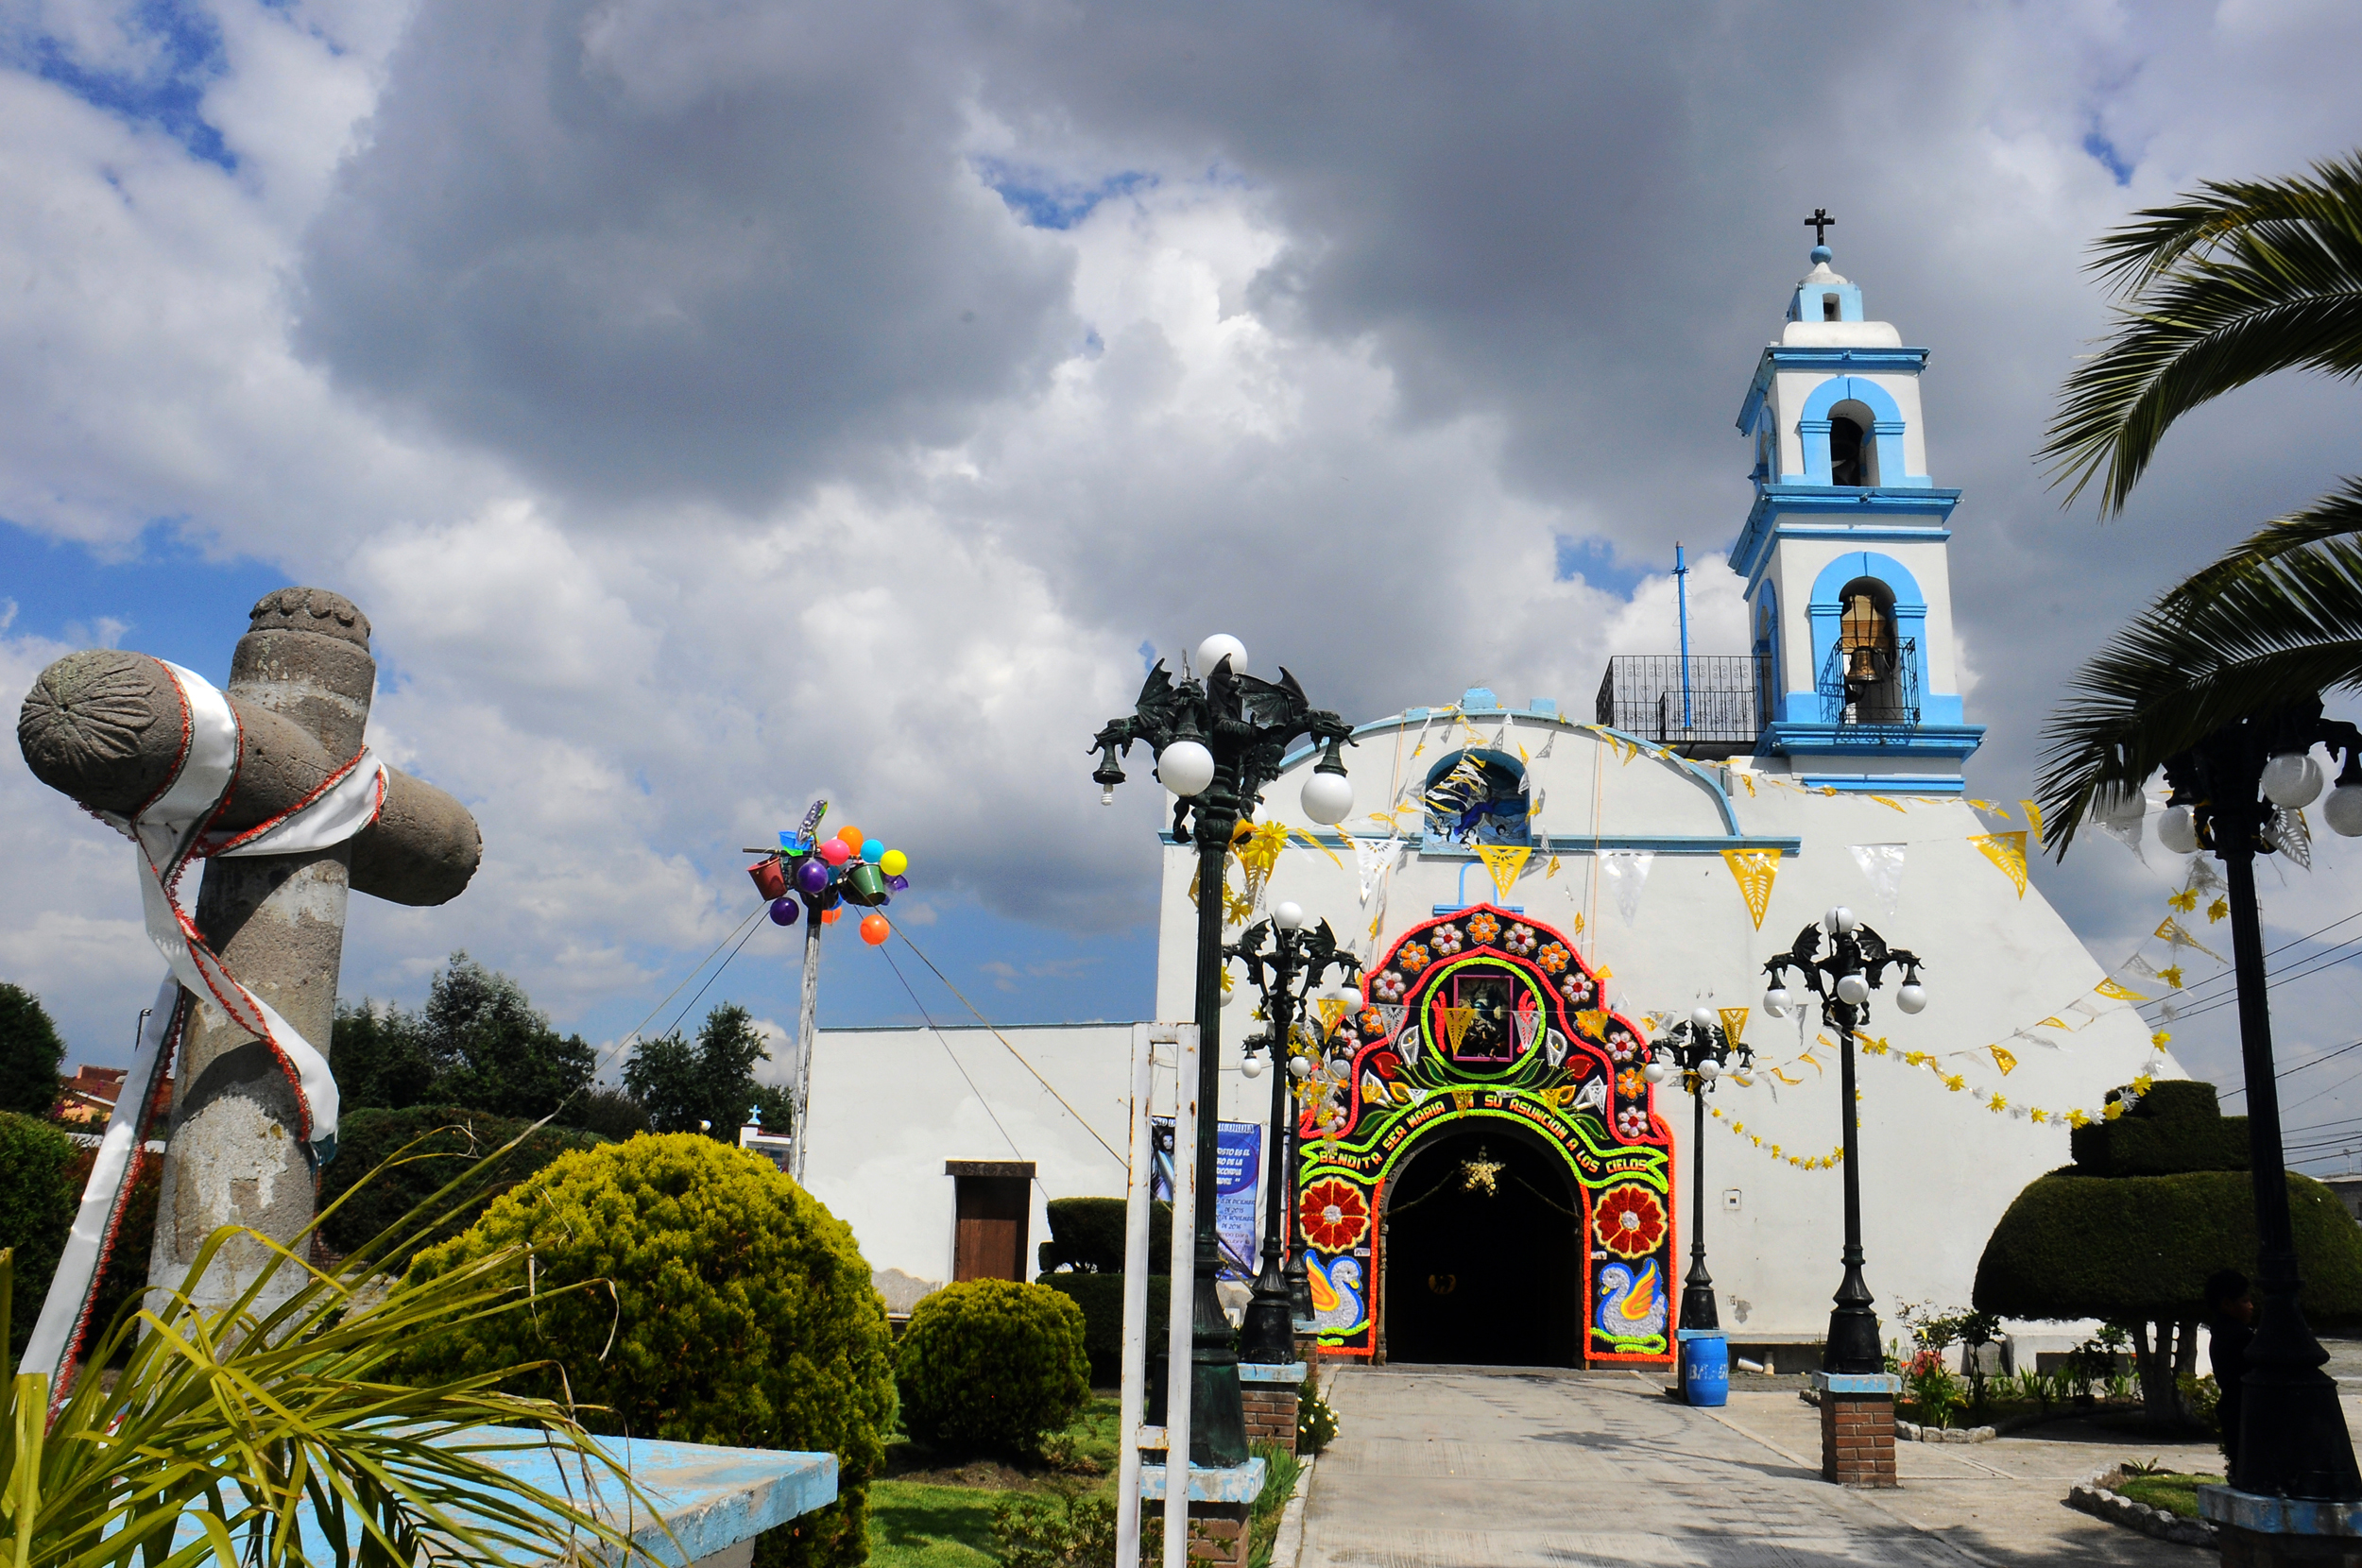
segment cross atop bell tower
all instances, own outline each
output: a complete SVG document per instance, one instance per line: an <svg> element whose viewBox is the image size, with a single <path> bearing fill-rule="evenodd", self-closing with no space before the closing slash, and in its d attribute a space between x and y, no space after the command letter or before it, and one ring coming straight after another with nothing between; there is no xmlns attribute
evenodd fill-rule
<svg viewBox="0 0 2362 1568"><path fill-rule="evenodd" d="M1867 318L1860 286L1835 270L1825 232L1836 221L1819 207L1805 223L1816 232L1807 271L1792 291L1778 339L1763 349L1737 423L1753 447L1754 503L1729 559L1747 585L1765 719L1757 758L1840 791L1958 794L1962 762L1978 745L1983 728L1964 724L1948 594L1949 520L1960 492L1936 486L1930 473L1919 385L1930 350L1907 346L1892 324Z"/></svg>

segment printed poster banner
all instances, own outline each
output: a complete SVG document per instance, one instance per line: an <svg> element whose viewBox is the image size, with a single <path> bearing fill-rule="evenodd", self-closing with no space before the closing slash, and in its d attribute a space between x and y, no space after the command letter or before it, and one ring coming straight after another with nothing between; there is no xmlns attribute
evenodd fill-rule
<svg viewBox="0 0 2362 1568"><path fill-rule="evenodd" d="M1215 1206L1221 1279L1252 1281L1259 1268L1260 1236L1258 1222L1263 1127L1257 1123L1221 1121L1217 1128ZM1152 1199L1170 1202L1172 1195L1172 1118L1154 1117Z"/></svg>

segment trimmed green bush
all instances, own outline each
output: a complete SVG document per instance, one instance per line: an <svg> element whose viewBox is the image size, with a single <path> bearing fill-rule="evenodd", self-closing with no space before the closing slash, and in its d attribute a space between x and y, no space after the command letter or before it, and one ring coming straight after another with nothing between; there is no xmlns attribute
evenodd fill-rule
<svg viewBox="0 0 2362 1568"><path fill-rule="evenodd" d="M2096 1177L2149 1176L2199 1171L2245 1171L2251 1165L2247 1117L2224 1117L2219 1111L2215 1084L2195 1081L2156 1082L2130 1112L2114 1120L2098 1120L2070 1132L2071 1149L2078 1172Z"/></svg>
<svg viewBox="0 0 2362 1568"><path fill-rule="evenodd" d="M12 1366L22 1355L39 1314L40 1302L56 1270L80 1196L69 1178L76 1147L60 1131L43 1121L12 1112L0 1111L0 1247L14 1248L13 1272L15 1304L11 1315L9 1353Z"/></svg>
<svg viewBox="0 0 2362 1568"><path fill-rule="evenodd" d="M1085 1347L1092 1387L1108 1388L1119 1384L1121 1371L1122 1290L1126 1276L1121 1273L1069 1273L1043 1274L1037 1283L1070 1298L1083 1313ZM1147 1312L1151 1345L1161 1342L1158 1337L1170 1312L1171 1276L1155 1273L1149 1278Z"/></svg>
<svg viewBox="0 0 2362 1568"><path fill-rule="evenodd" d="M1083 1312L1070 1297L1043 1286L998 1280L976 1280L947 1285L917 1303L898 1349L895 1368L904 1426L913 1436L930 1446L1022 1457L1034 1451L1041 1433L1065 1425L1083 1408L1090 1389Z"/></svg>
<svg viewBox="0 0 2362 1568"><path fill-rule="evenodd" d="M529 1122L454 1106L394 1109L364 1108L346 1113L340 1120L338 1155L322 1168L318 1202L322 1210L367 1177L371 1179L323 1223L322 1236L330 1247L346 1253L358 1250L488 1154L528 1131ZM419 1246L448 1240L474 1222L493 1200L569 1150L590 1148L606 1141L595 1133L552 1127L533 1133L507 1156L482 1195L460 1209ZM387 1262L389 1268L403 1268L419 1248L414 1245ZM416 1141L401 1165L379 1168Z"/></svg>
<svg viewBox="0 0 2362 1568"><path fill-rule="evenodd" d="M667 1134L565 1153L492 1203L468 1232L416 1257L410 1277L422 1280L509 1247L531 1247L541 1301L533 1314L508 1313L438 1336L406 1359L410 1376L454 1377L489 1372L544 1356L558 1364L505 1380L506 1389L608 1406L582 1412L592 1430L705 1443L834 1452L841 1462L839 1502L765 1534L756 1549L756 1568L861 1563L866 1558L866 1482L881 1467L895 1393L886 1315L849 1228L763 1158L696 1134Z"/></svg>
<svg viewBox="0 0 2362 1568"><path fill-rule="evenodd" d="M1037 1249L1041 1271L1048 1273L1064 1267L1081 1272L1120 1272L1124 1269L1125 1201L1120 1198L1070 1198L1050 1201L1046 1207L1052 1236ZM1171 1242L1171 1202L1159 1200L1151 1205L1150 1256L1152 1269L1169 1260Z"/></svg>
<svg viewBox="0 0 2362 1568"><path fill-rule="evenodd" d="M2203 1319L2203 1281L2217 1269L2255 1271L2257 1252L2251 1181L2246 1172L2205 1171L2136 1178L2096 1178L2072 1169L2042 1177L2024 1189L1999 1221L1980 1261L1973 1295L1976 1307L2010 1318L2180 1321ZM2308 1322L2317 1329L2362 1321L2362 1231L2334 1194L2310 1178L2291 1173L2287 1179L2292 1225L2303 1282L2302 1304Z"/></svg>

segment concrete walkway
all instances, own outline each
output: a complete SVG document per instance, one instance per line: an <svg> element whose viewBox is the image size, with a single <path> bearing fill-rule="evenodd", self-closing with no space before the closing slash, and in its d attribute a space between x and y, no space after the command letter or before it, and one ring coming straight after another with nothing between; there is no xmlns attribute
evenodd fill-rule
<svg viewBox="0 0 2362 1568"><path fill-rule="evenodd" d="M2088 1440L2011 1439L1977 1445L1898 1443L1898 1491L1851 1492L1818 1478L1818 1413L1790 1392L1736 1392L1722 1411L1693 1410L1666 1398L1661 1376L1446 1368L1344 1369L1330 1391L1342 1434L1315 1467L1300 1568L1564 1568L1572 1564L1801 1568L1846 1565L2077 1564L2199 1568L2217 1559L2212 1550L2157 1542L2062 1507L2071 1483L2121 1459L2161 1457L2175 1468L2219 1469L2213 1447L2148 1444L2093 1432Z"/></svg>

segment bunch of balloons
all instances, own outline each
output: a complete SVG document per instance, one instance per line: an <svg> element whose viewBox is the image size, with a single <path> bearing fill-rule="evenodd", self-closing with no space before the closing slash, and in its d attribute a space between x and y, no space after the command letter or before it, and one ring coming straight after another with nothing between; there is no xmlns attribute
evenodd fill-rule
<svg viewBox="0 0 2362 1568"><path fill-rule="evenodd" d="M873 946L883 944L892 932L888 920L875 911L889 903L893 893L907 889L908 856L849 824L829 839L813 842L824 803L816 803L801 832L780 831L780 848L747 869L760 892L770 900L769 916L779 926L793 926L805 907L823 924L832 924L841 916L841 903L871 909L858 928L864 941Z"/></svg>

